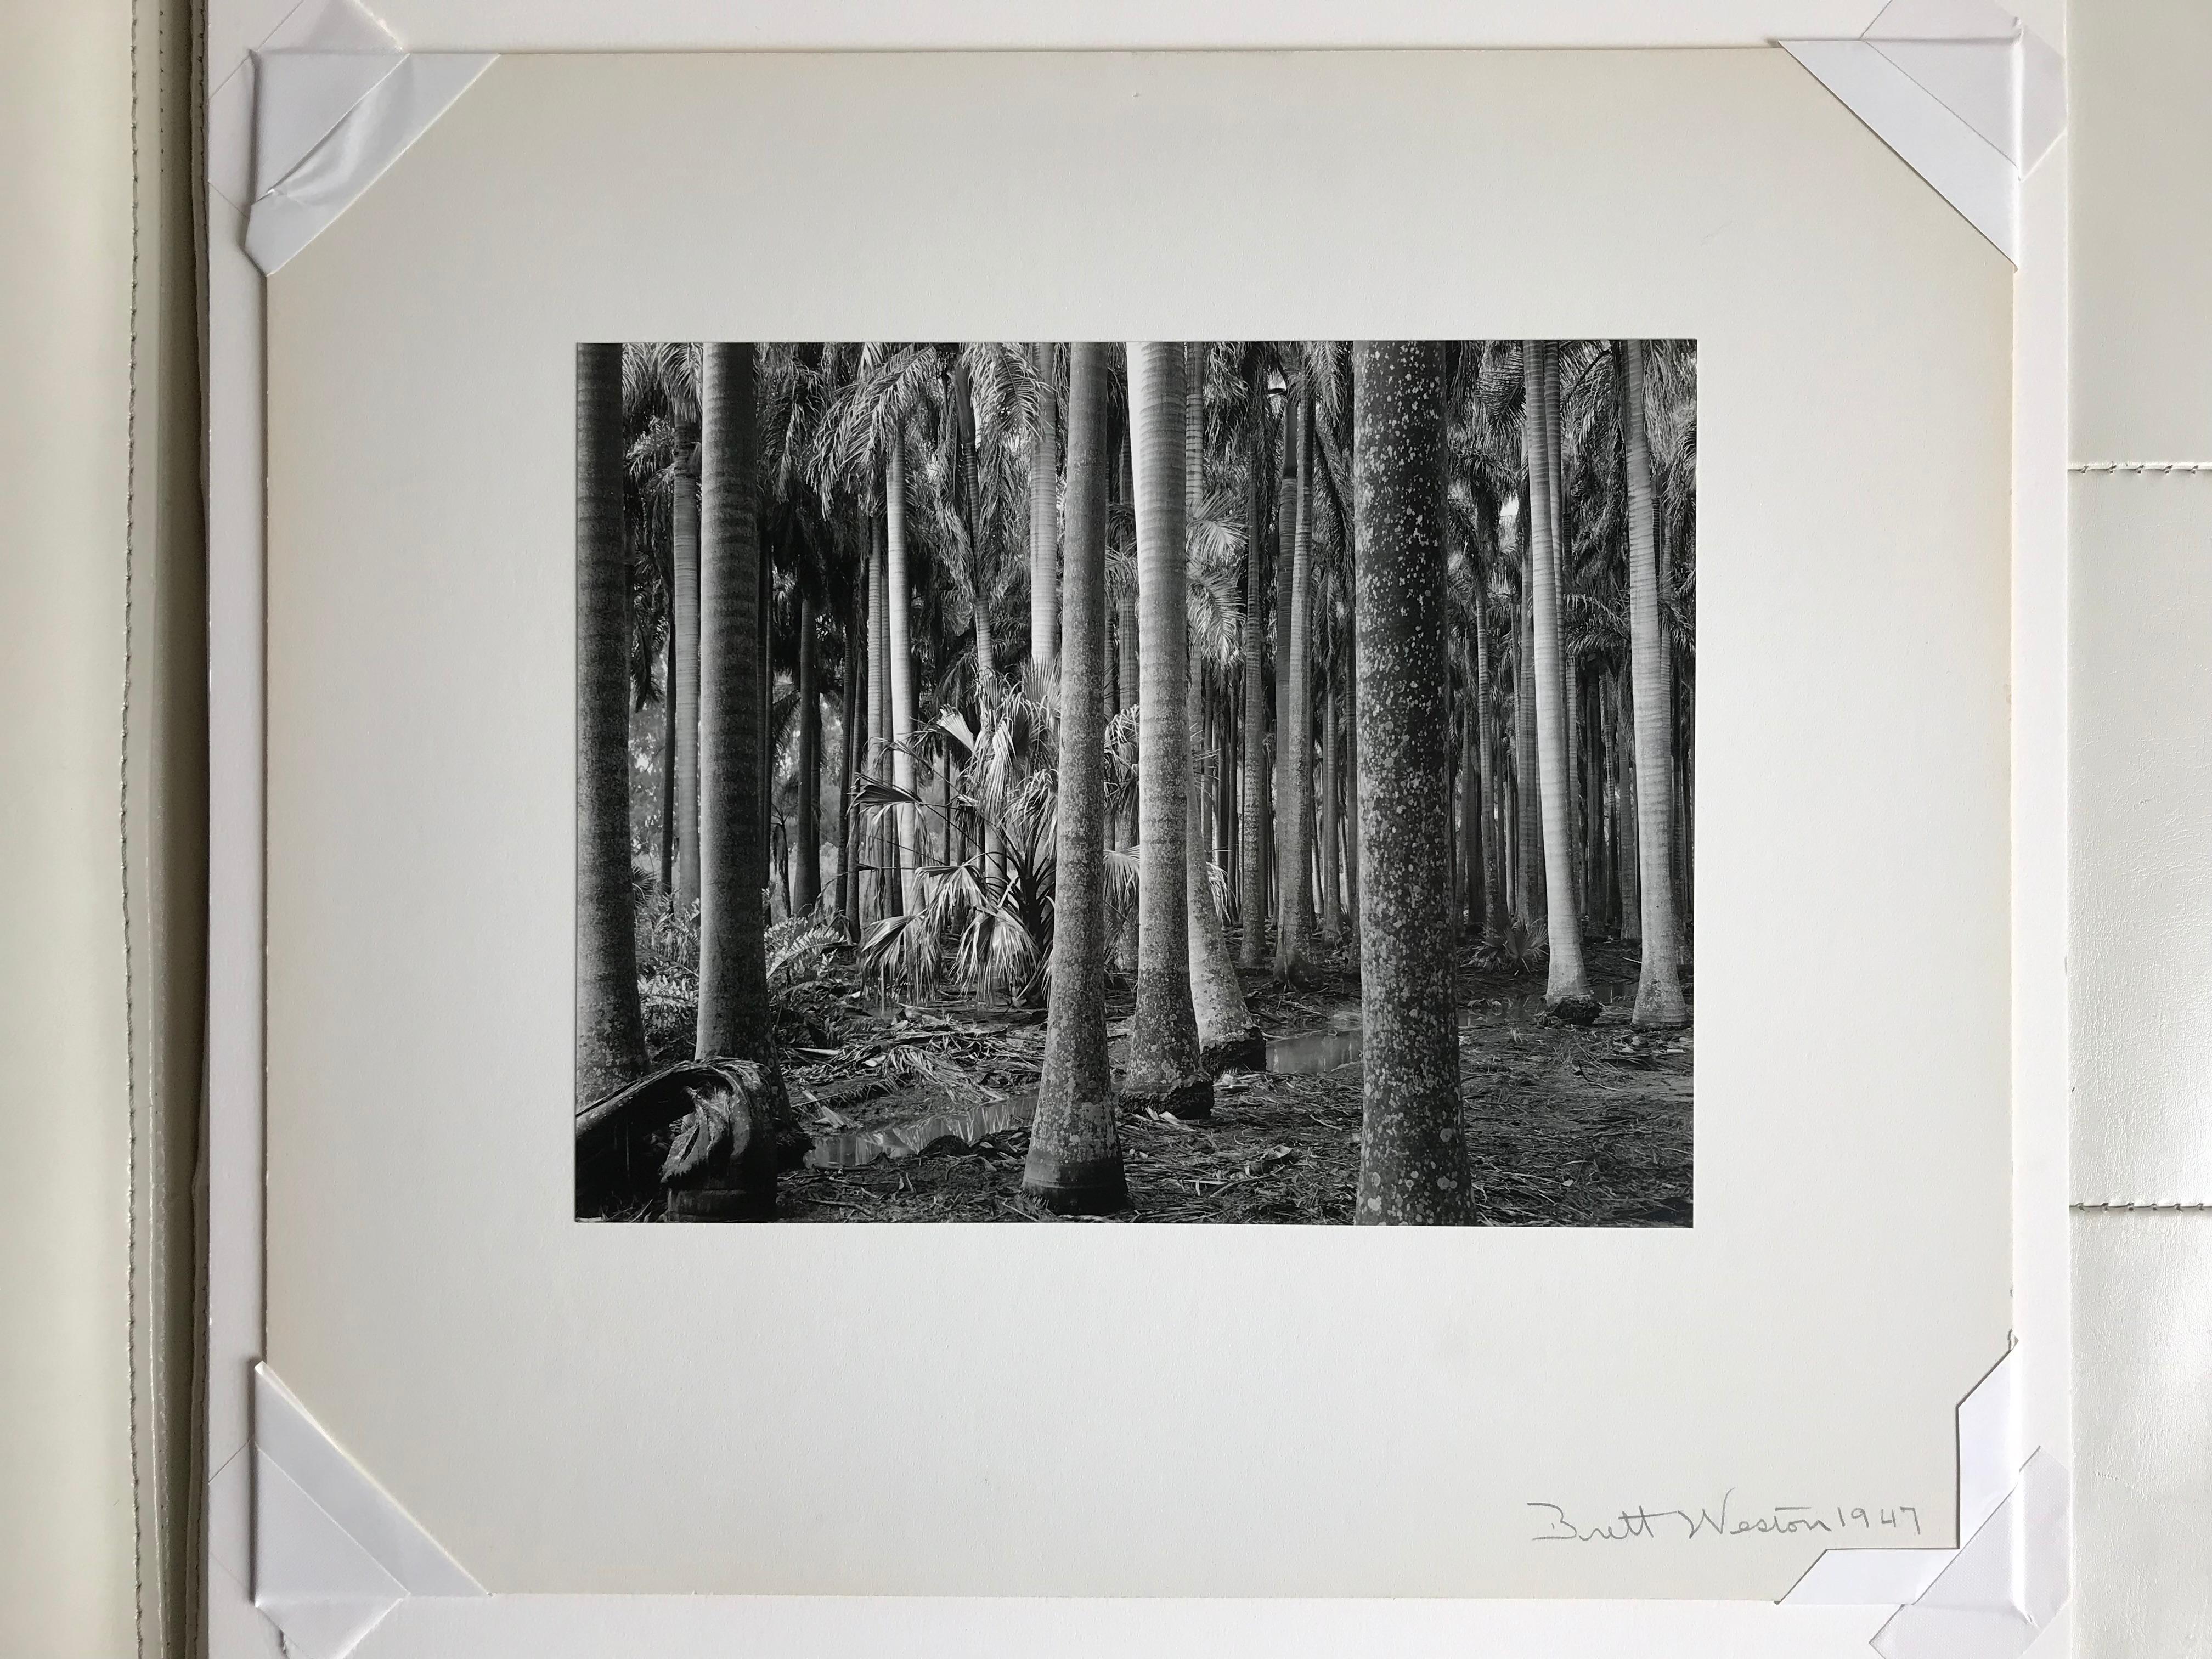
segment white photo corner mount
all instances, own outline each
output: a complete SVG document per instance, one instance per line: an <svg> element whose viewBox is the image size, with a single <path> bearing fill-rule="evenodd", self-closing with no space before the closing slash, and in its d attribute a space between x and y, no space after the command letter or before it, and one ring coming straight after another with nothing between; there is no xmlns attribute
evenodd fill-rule
<svg viewBox="0 0 2212 1659"><path fill-rule="evenodd" d="M1779 43L2016 265L2020 263L2019 186L2062 135L2065 121L2064 67L2059 54L2015 17L1988 0L1893 0L1859 37L1849 40L1784 40Z"/></svg>
<svg viewBox="0 0 2212 1659"><path fill-rule="evenodd" d="M1855 40L1781 43L2012 261L2020 259L2018 183L2047 153L2063 125L2063 67L2050 48L2007 15L1977 0L1898 0ZM1851 1603L1899 1606L1875 1644L1889 1659L1954 1654L2008 1656L2024 1652L2065 1600L2065 1473L2046 1452L2019 1459L2013 1417L2012 1355L1960 1407L1960 1551L1831 1551L1784 1599L1790 1605ZM404 1597L483 1595L482 1588L327 1437L264 1367L255 1375L254 1601L280 1629L287 1651L305 1659L342 1659ZM493 55L304 47L262 53L254 106L255 173L246 251L265 273L277 270L356 199L491 65Z"/></svg>

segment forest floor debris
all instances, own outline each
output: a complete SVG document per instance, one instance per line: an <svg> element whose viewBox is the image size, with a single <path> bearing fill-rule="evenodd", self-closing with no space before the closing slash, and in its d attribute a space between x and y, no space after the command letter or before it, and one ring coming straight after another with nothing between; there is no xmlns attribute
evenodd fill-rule
<svg viewBox="0 0 2212 1659"><path fill-rule="evenodd" d="M779 1180L778 1216L786 1220L1054 1220L1020 1190L1045 1029L1041 1013L911 1004L878 1008L836 969L803 991L804 1020L786 1019L785 1069L793 1105L816 1150ZM1635 945L1595 942L1588 947L1592 988L1604 1006L1595 1024L1576 1029L1543 1017L1541 975L1461 969L1463 1094L1478 1218L1485 1224L1581 1226L1688 1225L1692 1216L1692 1034L1637 1032L1627 1021L1638 970ZM1113 1219L1169 1222L1340 1223L1350 1220L1358 1173L1362 1105L1355 965L1341 956L1321 957L1317 987L1283 993L1255 975L1247 992L1277 1054L1322 1070L1229 1072L1217 1079L1214 1115L1197 1124L1125 1109L1119 1121L1133 1209ZM1109 1014L1117 1039L1126 1030L1131 988L1109 984ZM1315 1054L1287 1041L1312 1034L1334 1040Z"/></svg>

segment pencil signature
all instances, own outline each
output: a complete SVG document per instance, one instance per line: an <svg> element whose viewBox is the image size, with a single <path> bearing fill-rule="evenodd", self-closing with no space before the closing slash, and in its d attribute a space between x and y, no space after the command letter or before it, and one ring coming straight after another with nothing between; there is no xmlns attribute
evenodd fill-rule
<svg viewBox="0 0 2212 1659"><path fill-rule="evenodd" d="M1565 1506L1547 1502L1528 1503L1542 1528L1531 1541L1617 1541L1632 1540L1726 1538L1750 1535L1815 1533L1835 1534L1860 1532L1917 1538L1923 1530L1917 1506L1852 1506L1790 1504L1739 1509L1733 1487L1723 1493L1717 1507L1623 1508L1608 1519L1588 1526L1571 1516Z"/></svg>

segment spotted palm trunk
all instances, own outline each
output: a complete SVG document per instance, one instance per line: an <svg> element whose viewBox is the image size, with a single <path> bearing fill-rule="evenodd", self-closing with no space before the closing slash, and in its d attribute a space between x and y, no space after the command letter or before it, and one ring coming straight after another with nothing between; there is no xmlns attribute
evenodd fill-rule
<svg viewBox="0 0 2212 1659"><path fill-rule="evenodd" d="M646 1058L639 997L632 891L629 766L629 562L623 519L623 431L621 395L622 349L618 344L580 344L576 349L576 1104L580 1108L615 1091L643 1072Z"/></svg>
<svg viewBox="0 0 2212 1659"><path fill-rule="evenodd" d="M1358 342L1354 348L1353 478L1358 677L1358 726L1364 1127L1354 1220L1363 1224L1461 1224L1474 1218L1461 1087L1450 939L1451 769L1443 520L1443 371L1442 347L1429 342Z"/></svg>

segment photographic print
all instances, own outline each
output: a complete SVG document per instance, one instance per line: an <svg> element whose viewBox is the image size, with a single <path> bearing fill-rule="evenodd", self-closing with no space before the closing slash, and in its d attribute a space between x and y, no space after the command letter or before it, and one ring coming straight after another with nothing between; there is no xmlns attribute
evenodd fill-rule
<svg viewBox="0 0 2212 1659"><path fill-rule="evenodd" d="M575 1213L601 1220L1054 1221L1687 1227L1692 1223L1698 351L1681 339L1405 342L588 343L575 348Z"/></svg>

